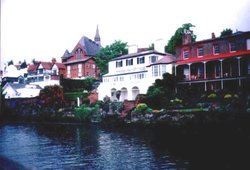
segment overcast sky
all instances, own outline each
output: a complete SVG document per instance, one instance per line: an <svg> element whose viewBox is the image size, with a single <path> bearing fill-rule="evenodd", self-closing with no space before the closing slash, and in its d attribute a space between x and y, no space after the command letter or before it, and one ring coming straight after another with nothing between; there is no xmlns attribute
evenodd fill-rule
<svg viewBox="0 0 250 170"><path fill-rule="evenodd" d="M250 31L250 0L209 0L203 1L199 0L175 0L171 1L163 0L1 0L1 63L12 60L16 63L25 59L28 63L34 58L41 61L51 61L51 57L55 57L57 61L61 61L61 57L66 49L71 51L83 35L94 39L97 24L98 25L102 45L105 46L112 43L116 40L120 40L129 44L136 44L140 47L147 47L156 40L160 38L167 42L174 33L176 29L186 23L191 23L196 26L193 30L197 36L197 40L206 39L210 38L213 31L218 37L221 31L226 28L231 28L234 32L237 29L241 31Z"/></svg>

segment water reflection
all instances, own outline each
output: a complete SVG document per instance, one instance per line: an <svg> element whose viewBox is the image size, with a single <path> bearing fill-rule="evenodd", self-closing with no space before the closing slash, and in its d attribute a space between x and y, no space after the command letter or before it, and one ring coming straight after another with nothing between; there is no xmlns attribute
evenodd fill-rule
<svg viewBox="0 0 250 170"><path fill-rule="evenodd" d="M148 141L136 136L140 136L140 133L134 131L131 133L126 130L126 133L101 128L97 126L89 125L84 126L62 125L7 125L0 128L0 154L17 161L25 165L36 167L38 169L186 169L186 164L171 157L167 151L159 149L155 149L153 145L148 143Z"/></svg>

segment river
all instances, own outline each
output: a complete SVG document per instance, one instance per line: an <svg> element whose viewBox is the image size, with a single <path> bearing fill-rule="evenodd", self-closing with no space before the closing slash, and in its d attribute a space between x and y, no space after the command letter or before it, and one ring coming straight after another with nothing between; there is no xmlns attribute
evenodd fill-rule
<svg viewBox="0 0 250 170"><path fill-rule="evenodd" d="M116 169L126 170L133 169L187 169L188 162L177 158L168 153L167 149L159 147L151 142L153 140L145 138L146 134L150 136L150 132L140 129L124 129L118 130L114 128L103 128L96 125L72 125L38 124L10 124L0 126L0 155L15 161L28 167L33 167L37 169L105 169L109 170Z"/></svg>
<svg viewBox="0 0 250 170"><path fill-rule="evenodd" d="M168 130L160 128L155 129L128 127L105 127L94 124L81 125L63 124L8 124L0 125L0 156L17 162L27 167L32 167L32 169L58 169L75 170L79 169L110 170L139 170L144 169L148 170L161 169L168 170L205 169L246 169L250 168L250 129L247 121L245 127L239 126L228 125L224 127L211 126L202 129L202 133L196 130L202 127L195 127L188 129L183 129L178 132L172 129ZM0 169L3 168L0 159Z"/></svg>

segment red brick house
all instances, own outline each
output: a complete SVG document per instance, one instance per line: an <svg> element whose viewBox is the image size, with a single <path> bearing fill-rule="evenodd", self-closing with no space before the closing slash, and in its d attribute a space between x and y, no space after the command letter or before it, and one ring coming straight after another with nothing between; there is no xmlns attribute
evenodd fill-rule
<svg viewBox="0 0 250 170"><path fill-rule="evenodd" d="M85 36L82 37L71 52L70 53L67 49L65 52L63 56L62 57L62 62L66 67L66 72L65 76L66 78L77 79L82 79L89 76L97 78L100 72L100 71L96 66L95 60L96 54L101 50L99 31L97 26L95 41L93 41L87 37Z"/></svg>
<svg viewBox="0 0 250 170"><path fill-rule="evenodd" d="M186 33L183 37L183 44L176 48L176 58L177 60L174 66L174 70L175 74L180 80L177 88L185 88L190 85L194 86L197 90L204 91L222 89L235 90L242 86L247 86L247 79L250 75L250 32L241 32L236 32L231 35L220 37L216 37L213 33L211 39L204 40L195 42L191 42L190 34Z"/></svg>

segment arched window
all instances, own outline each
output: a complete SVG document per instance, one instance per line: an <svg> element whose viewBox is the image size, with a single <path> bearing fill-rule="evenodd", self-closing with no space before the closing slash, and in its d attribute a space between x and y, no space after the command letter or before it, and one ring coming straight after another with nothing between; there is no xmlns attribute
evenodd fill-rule
<svg viewBox="0 0 250 170"><path fill-rule="evenodd" d="M83 53L81 48L79 48L75 51L76 57L77 59L81 59L82 57L82 53Z"/></svg>
<svg viewBox="0 0 250 170"><path fill-rule="evenodd" d="M135 99L139 93L139 88L137 87L133 87L132 90L132 100L136 100Z"/></svg>

